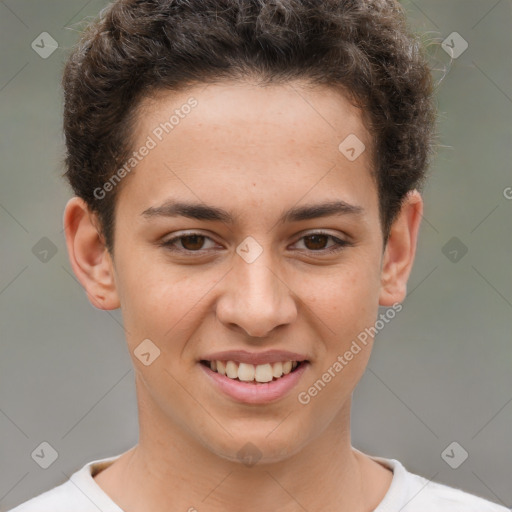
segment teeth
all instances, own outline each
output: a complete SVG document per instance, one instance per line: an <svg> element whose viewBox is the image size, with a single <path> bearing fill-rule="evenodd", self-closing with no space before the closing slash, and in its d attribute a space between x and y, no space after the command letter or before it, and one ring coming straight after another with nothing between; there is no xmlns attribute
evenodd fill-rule
<svg viewBox="0 0 512 512"><path fill-rule="evenodd" d="M224 362L220 361L215 361L217 367L216 371L220 374L222 375L226 375L226 368Z"/></svg>
<svg viewBox="0 0 512 512"><path fill-rule="evenodd" d="M250 364L240 363L238 369L238 373L237 375L239 380L249 382L254 380L255 374L255 369L254 365Z"/></svg>
<svg viewBox="0 0 512 512"><path fill-rule="evenodd" d="M255 367L255 380L258 382L268 382L272 381L273 377L273 370L271 365L269 364L265 364L263 365L259 365Z"/></svg>
<svg viewBox="0 0 512 512"><path fill-rule="evenodd" d="M289 361L256 365L245 363L238 363L234 361L209 361L210 369L220 374L228 377L232 379L237 379L244 382L250 382L255 381L261 383L271 382L275 377L276 379L288 374L300 364L296 361Z"/></svg>
<svg viewBox="0 0 512 512"><path fill-rule="evenodd" d="M273 377L278 378L282 376L283 372L283 364L280 362L278 362L273 364Z"/></svg>
<svg viewBox="0 0 512 512"><path fill-rule="evenodd" d="M236 379L238 376L238 369L237 364L233 361L227 361L226 366L226 374L229 378Z"/></svg>

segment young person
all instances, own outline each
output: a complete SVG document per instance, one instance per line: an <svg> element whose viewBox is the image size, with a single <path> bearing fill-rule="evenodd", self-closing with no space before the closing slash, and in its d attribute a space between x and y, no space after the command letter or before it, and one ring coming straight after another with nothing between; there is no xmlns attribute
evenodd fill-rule
<svg viewBox="0 0 512 512"><path fill-rule="evenodd" d="M350 399L370 357L379 305L399 310L413 262L422 211L420 188L431 151L435 121L430 74L419 43L407 30L403 11L395 0L280 0L120 0L110 4L88 28L68 61L64 74L67 175L75 194L65 208L64 223L71 266L93 305L104 310L122 309L127 343L135 370L140 429L139 444L122 454L90 462L66 482L14 509L18 512L264 511L411 512L498 512L507 510L486 500L408 472L398 460L366 455L350 445Z"/></svg>

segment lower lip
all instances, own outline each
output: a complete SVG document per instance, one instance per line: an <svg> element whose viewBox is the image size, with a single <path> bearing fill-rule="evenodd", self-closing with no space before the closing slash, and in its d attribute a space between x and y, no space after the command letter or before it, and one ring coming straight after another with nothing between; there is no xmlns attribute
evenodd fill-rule
<svg viewBox="0 0 512 512"><path fill-rule="evenodd" d="M294 387L295 387L310 363L304 362L294 371L276 380L264 383L243 382L229 378L211 370L211 369L203 364L198 363L205 373L221 391L237 401L250 404L263 404L275 401L282 398Z"/></svg>

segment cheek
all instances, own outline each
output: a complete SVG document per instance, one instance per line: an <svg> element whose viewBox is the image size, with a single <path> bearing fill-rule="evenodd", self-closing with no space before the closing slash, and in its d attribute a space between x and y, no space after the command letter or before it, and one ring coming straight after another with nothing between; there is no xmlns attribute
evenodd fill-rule
<svg viewBox="0 0 512 512"><path fill-rule="evenodd" d="M310 416L320 429L337 415L342 404L346 403L364 372L371 354L373 339L368 334L367 328L373 325L378 314L378 301L379 283L378 274L369 266L354 267L346 268L324 281L322 291L310 296L310 306L318 320L315 334L322 338L318 342L318 360L310 379L300 391L299 402L310 408Z"/></svg>
<svg viewBox="0 0 512 512"><path fill-rule="evenodd" d="M341 267L330 275L321 279L322 285L317 287L315 292L308 294L309 305L315 312L335 334L338 339L345 339L349 336L356 334L374 320L378 312L378 304L380 285L378 262L364 263L364 259L359 262Z"/></svg>
<svg viewBox="0 0 512 512"><path fill-rule="evenodd" d="M144 263L144 259L134 260L124 261L119 266L119 283L118 288L125 325L131 343L136 343L145 338L150 338L157 343L172 335L191 311L200 298L206 294L211 285L206 279L199 279L186 269L181 272L172 271L170 266L155 261L150 264Z"/></svg>
<svg viewBox="0 0 512 512"><path fill-rule="evenodd" d="M152 265L146 265L144 271L140 271L136 266L128 269L122 274L123 290L121 302L128 346L131 352L145 339L149 339L160 348L160 363L170 367L176 367L176 361L189 358L189 351L194 351L194 334L211 314L213 304L212 299L216 290L215 286L225 273L225 269L213 269L209 271L184 267L180 269L173 268L168 264L161 265L155 261Z"/></svg>

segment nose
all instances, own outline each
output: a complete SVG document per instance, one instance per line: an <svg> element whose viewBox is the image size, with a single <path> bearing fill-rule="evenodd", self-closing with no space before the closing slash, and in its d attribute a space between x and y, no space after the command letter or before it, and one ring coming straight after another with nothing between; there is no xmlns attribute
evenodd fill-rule
<svg viewBox="0 0 512 512"><path fill-rule="evenodd" d="M224 285L224 289L217 302L216 312L218 320L229 328L240 330L252 337L268 337L277 327L291 324L297 316L297 307L293 292L287 282L280 274L278 267L272 260L269 250L265 250L252 264L247 262L236 254L234 258L233 268L227 275Z"/></svg>

